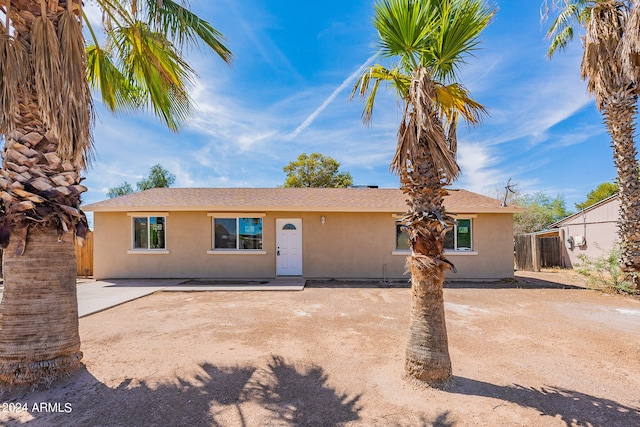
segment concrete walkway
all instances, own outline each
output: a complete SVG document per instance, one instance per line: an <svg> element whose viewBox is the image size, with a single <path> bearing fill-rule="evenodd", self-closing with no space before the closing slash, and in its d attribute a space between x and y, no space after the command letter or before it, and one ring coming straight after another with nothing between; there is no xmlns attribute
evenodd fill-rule
<svg viewBox="0 0 640 427"><path fill-rule="evenodd" d="M77 291L79 317L83 317L160 291L274 291L300 291L304 289L305 279L301 277L286 277L273 279L242 281L199 280L179 279L120 279L100 281L78 278Z"/></svg>
<svg viewBox="0 0 640 427"><path fill-rule="evenodd" d="M151 294L155 292L160 291L169 286L174 286L185 281L182 279L169 280L165 279L131 280L94 281L94 280L78 279L77 290L79 317L83 317Z"/></svg>

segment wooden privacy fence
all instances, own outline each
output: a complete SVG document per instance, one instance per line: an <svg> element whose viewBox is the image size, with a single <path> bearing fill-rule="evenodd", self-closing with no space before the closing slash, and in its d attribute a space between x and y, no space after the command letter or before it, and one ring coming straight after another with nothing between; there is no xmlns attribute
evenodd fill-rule
<svg viewBox="0 0 640 427"><path fill-rule="evenodd" d="M84 242L83 248L76 243L76 248L77 274L79 276L85 276L85 277L93 275L93 232L89 232Z"/></svg>
<svg viewBox="0 0 640 427"><path fill-rule="evenodd" d="M76 243L75 247L77 266L77 275L87 277L93 275L93 233L89 232L85 240L83 248ZM0 277L2 277L2 250L0 250Z"/></svg>
<svg viewBox="0 0 640 427"><path fill-rule="evenodd" d="M562 242L560 236L551 236L547 237L540 237L538 243L538 247L540 251L541 262L540 263L541 267L564 267L562 260Z"/></svg>
<svg viewBox="0 0 640 427"><path fill-rule="evenodd" d="M526 271L539 271L544 267L563 267L561 246L562 242L559 236L542 237L530 234L524 235L515 235L515 251L516 269Z"/></svg>

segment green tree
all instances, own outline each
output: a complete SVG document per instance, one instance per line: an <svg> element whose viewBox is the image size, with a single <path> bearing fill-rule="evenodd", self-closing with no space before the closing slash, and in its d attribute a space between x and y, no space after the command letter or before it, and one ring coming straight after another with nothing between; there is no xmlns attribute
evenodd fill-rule
<svg viewBox="0 0 640 427"><path fill-rule="evenodd" d="M133 193L134 191L130 183L129 183L125 181L125 182L115 187L109 189L107 193L107 197L109 198L113 198Z"/></svg>
<svg viewBox="0 0 640 427"><path fill-rule="evenodd" d="M0 7L6 19L0 25L0 131L5 141L0 172L0 247L5 248L3 255L4 290L0 312L0 382L9 384L47 382L79 366L81 358L75 278L76 270L74 235L81 244L88 231L86 217L80 209L80 195L87 189L79 183L92 155L91 133L93 113L91 87L98 92L107 107L114 111L150 108L170 129L177 130L193 110L188 91L196 75L183 56L186 48L200 44L216 53L227 63L232 56L222 42L221 34L179 2L170 0L94 0L103 13L104 44L99 45L96 29L85 19L86 29L91 39L87 44L83 33L81 0L8 0Z"/></svg>
<svg viewBox="0 0 640 427"><path fill-rule="evenodd" d="M148 177L140 181L136 184L138 191L142 191L153 188L167 188L171 186L175 181L175 175L163 168L160 164L156 164L150 168L149 175Z"/></svg>
<svg viewBox="0 0 640 427"><path fill-rule="evenodd" d="M150 168L148 177L136 182L137 191L142 191L153 188L169 188L175 181L175 175L163 168L159 163ZM130 183L125 182L115 187L109 189L107 193L107 198L113 198L133 193L134 191Z"/></svg>
<svg viewBox="0 0 640 427"><path fill-rule="evenodd" d="M554 199L542 192L535 192L537 193L520 195L516 196L511 203L517 204L525 208L524 212L514 214L514 234L525 234L540 231L548 228L548 226L571 214L566 208L564 196L558 194Z"/></svg>
<svg viewBox="0 0 640 427"><path fill-rule="evenodd" d="M584 202L575 204L576 209L582 210L588 207L617 193L618 191L618 187L615 183L609 182L605 182L600 184L597 188L591 191L587 194L587 198Z"/></svg>
<svg viewBox="0 0 640 427"><path fill-rule="evenodd" d="M291 162L286 166L283 169L287 176L284 187L307 187L330 188L343 188L351 186L353 183L351 174L348 172L339 172L340 163L329 156L325 156L319 153L313 153L310 155L303 153L298 156L297 160Z"/></svg>
<svg viewBox="0 0 640 427"><path fill-rule="evenodd" d="M477 46L480 33L489 23L494 13L483 0L378 0L374 5L375 10L373 22L379 37L378 44L380 57L393 61L389 68L378 64L368 67L358 79L351 95L359 94L364 101L363 117L366 124L370 122L376 95L381 83L388 83L403 102L404 114L399 127L396 152L391 164L391 170L399 174L402 191L407 195L408 210L403 220L408 229L411 252L407 262L411 273L412 293L409 333L405 359L405 373L411 377L439 387L451 379L451 368L444 314L443 288L444 272L453 266L444 256L443 250L446 231L453 220L444 209L443 198L447 193L445 187L458 177L456 128L459 117L471 123L476 123L485 111L456 80L458 68Z"/></svg>
<svg viewBox="0 0 640 427"><path fill-rule="evenodd" d="M558 12L547 34L550 39L549 57L566 46L573 39L574 27L585 30L585 36L581 37L584 50L581 65L581 78L587 81L587 90L595 96L597 108L602 112L612 142L614 162L617 170L617 183L619 188L620 206L618 225L618 233L621 244L621 267L636 288L640 290L640 180L636 167L637 150L634 139L640 76L640 2L633 0L618 1L614 0L545 0L543 7L548 17L550 10Z"/></svg>

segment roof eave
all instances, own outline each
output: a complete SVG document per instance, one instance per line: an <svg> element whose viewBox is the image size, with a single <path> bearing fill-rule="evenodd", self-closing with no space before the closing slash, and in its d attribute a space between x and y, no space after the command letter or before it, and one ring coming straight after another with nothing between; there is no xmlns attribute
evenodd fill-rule
<svg viewBox="0 0 640 427"><path fill-rule="evenodd" d="M564 223L572 219L592 210L609 202L619 197L619 193L616 193L579 211L571 215L569 215L562 219L556 222L549 225L549 228L558 228Z"/></svg>
<svg viewBox="0 0 640 427"><path fill-rule="evenodd" d="M394 208L390 207L380 208L348 208L326 207L319 206L315 207L273 206L254 206L248 207L226 206L223 208L217 208L213 206L121 206L109 207L88 205L81 208L87 212L117 212L156 211L185 212L256 212L260 211L269 212L333 212L337 213L341 212L350 213L399 213L404 212L407 208ZM463 208L450 210L450 212L458 214L469 214L482 213L503 214L523 212L521 208L508 207L488 208L467 208Z"/></svg>

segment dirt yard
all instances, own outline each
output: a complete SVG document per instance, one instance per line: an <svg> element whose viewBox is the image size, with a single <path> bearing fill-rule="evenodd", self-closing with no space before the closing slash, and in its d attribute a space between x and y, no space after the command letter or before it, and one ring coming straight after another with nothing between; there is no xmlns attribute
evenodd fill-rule
<svg viewBox="0 0 640 427"><path fill-rule="evenodd" d="M486 426L640 426L640 300L577 288L580 279L560 273L522 274L512 283L453 283L445 289L446 311L455 382L443 391L419 387L402 379L404 343L408 320L409 289L357 284L315 283L301 292L224 292L158 293L79 320L85 368L45 389L30 393L13 391L0 398L0 424L46 426Z"/></svg>

